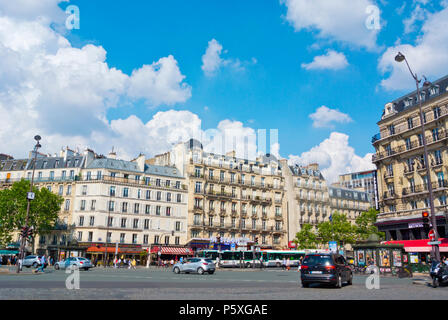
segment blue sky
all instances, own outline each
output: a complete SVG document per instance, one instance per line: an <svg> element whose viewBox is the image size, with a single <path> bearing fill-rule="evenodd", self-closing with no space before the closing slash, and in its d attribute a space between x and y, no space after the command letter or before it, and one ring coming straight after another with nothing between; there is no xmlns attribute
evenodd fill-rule
<svg viewBox="0 0 448 320"><path fill-rule="evenodd" d="M350 143L360 154L373 151L370 140L378 130L376 123L381 114L383 105L407 91L388 91L378 86L384 76L378 72L377 63L382 51L369 52L364 49L354 49L343 43L327 43L315 39L314 32L296 31L285 18L287 8L278 1L259 1L255 0L239 1L129 1L124 4L117 1L70 1L80 7L82 27L68 36L74 45L80 46L90 43L103 46L107 51L108 64L129 74L141 65L151 63L160 57L173 54L192 89L192 98L173 107L180 110L189 110L199 115L205 128L214 127L223 119L237 120L255 128L278 128L282 152L296 154L307 150L326 138L332 129L314 129L309 115L322 105L348 113L354 122L336 126L337 130L350 135ZM242 73L224 69L215 77L208 79L201 70L201 59L209 40L215 38L229 52L224 55L246 61L256 58L257 64L248 66ZM383 25L377 41L379 46L390 46L404 34L403 18L410 14L412 7L407 6L400 17L395 11L404 3L396 2L381 6L381 18ZM350 64L347 68L340 70L307 71L300 64L312 61L314 56L325 53L325 49L334 49L345 54ZM107 116L111 118L123 118L135 113L145 121L149 120L156 111L167 109L163 105L149 110L140 104L133 109L112 109ZM310 48L316 42L321 48L314 50ZM413 40L413 35L408 35L406 39ZM410 80L408 88L413 88Z"/></svg>
<svg viewBox="0 0 448 320"><path fill-rule="evenodd" d="M105 91L119 91L112 108L101 102L95 119L108 122L115 133L122 120L130 118L145 125L159 112L184 110L199 117L203 129L217 128L222 120L242 122L244 128L261 129L279 129L280 155L302 164L308 161L322 161L322 167L343 171L369 168L368 154L374 151L371 145L371 137L379 131L376 123L380 118L384 104L412 90L414 84L404 68L393 61L393 54L399 49L409 49L405 53L418 72L423 71L433 80L446 74L447 69L427 64L418 53L424 47L447 11L447 1L415 0L411 1L363 0L356 1L338 0L331 4L322 0L242 1L117 1L95 0L73 0L68 3L55 0L45 0L48 5L36 10L50 18L42 24L61 25L66 16L64 10L69 5L76 5L80 11L80 29L59 33L80 54L90 45L96 49L103 48L108 72L115 69L130 78L133 72L171 55L176 63L181 79L174 83L189 87L178 98L168 99L161 98L154 104L154 94L148 98L143 89L138 93L126 92L132 99L124 97L119 85ZM332 154L323 156L311 151L336 132L348 136L348 144L342 148L354 147L354 154L349 155L342 166L333 166L327 161L338 161ZM219 64L211 75L203 70L203 57L212 39L221 47ZM33 14L3 5L0 9L0 15L22 19L18 23L35 20ZM369 30L364 23L370 16L365 11L370 4L380 9L380 30ZM94 128L85 133L73 119L73 131L82 131L73 143L81 144L97 136ZM335 57L321 69L309 64L317 57L331 55ZM52 145L57 145L62 139L64 129L46 128L54 136ZM314 118L322 121L320 127L310 116L323 106L327 107ZM63 99L52 93L46 102ZM101 144L108 139L95 139L92 143ZM59 6L61 12L53 13L54 4ZM57 56L56 51L48 50L45 54ZM80 110L89 118L89 108ZM111 76L111 82L125 76ZM70 124L61 123L61 127L68 128ZM104 94L95 92L92 97ZM18 152L11 147L9 152ZM96 110L93 104L90 110Z"/></svg>

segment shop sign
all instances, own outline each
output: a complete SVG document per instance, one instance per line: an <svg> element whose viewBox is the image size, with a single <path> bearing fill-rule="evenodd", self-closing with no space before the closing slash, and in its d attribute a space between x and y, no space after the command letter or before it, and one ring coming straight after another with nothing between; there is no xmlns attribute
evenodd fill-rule
<svg viewBox="0 0 448 320"><path fill-rule="evenodd" d="M408 226L409 229L416 228L423 228L423 223L409 223Z"/></svg>

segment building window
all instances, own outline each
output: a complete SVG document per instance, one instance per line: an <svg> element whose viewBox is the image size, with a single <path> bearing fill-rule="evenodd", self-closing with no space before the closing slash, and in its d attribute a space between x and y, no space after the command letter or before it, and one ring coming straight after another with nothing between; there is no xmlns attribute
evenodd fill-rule
<svg viewBox="0 0 448 320"><path fill-rule="evenodd" d="M78 231L78 241L82 241L82 231Z"/></svg>
<svg viewBox="0 0 448 320"><path fill-rule="evenodd" d="M129 188L123 188L123 197L128 197L129 195Z"/></svg>
<svg viewBox="0 0 448 320"><path fill-rule="evenodd" d="M159 191L157 191L156 197L157 198L155 199L160 201L161 199L161 192Z"/></svg>
<svg viewBox="0 0 448 320"><path fill-rule="evenodd" d="M94 226L95 217L94 216L90 216L90 220L89 224L90 226Z"/></svg>
<svg viewBox="0 0 448 320"><path fill-rule="evenodd" d="M144 222L144 229L147 229L145 230L149 229L149 224L150 220L149 219L145 219Z"/></svg>
<svg viewBox="0 0 448 320"><path fill-rule="evenodd" d="M67 186L66 195L71 195L71 192L72 186L70 185Z"/></svg>
<svg viewBox="0 0 448 320"><path fill-rule="evenodd" d="M108 217L108 227L112 227L113 223L113 217Z"/></svg>
<svg viewBox="0 0 448 320"><path fill-rule="evenodd" d="M177 202L180 203L182 202L182 194L177 194Z"/></svg>
<svg viewBox="0 0 448 320"><path fill-rule="evenodd" d="M160 215L161 210L161 206L156 206L156 215Z"/></svg>
<svg viewBox="0 0 448 320"><path fill-rule="evenodd" d="M83 211L85 210L86 200L81 200L80 210Z"/></svg>
<svg viewBox="0 0 448 320"><path fill-rule="evenodd" d="M65 205L64 209L65 211L69 211L70 209L70 199L66 199L65 201Z"/></svg>
<svg viewBox="0 0 448 320"><path fill-rule="evenodd" d="M166 200L167 202L171 202L171 193L168 192L166 198Z"/></svg>
<svg viewBox="0 0 448 320"><path fill-rule="evenodd" d="M138 219L134 219L133 222L133 228L136 229L138 228L138 224L139 220Z"/></svg>
<svg viewBox="0 0 448 320"><path fill-rule="evenodd" d="M135 244L137 243L137 237L138 235L137 234L133 234L132 237L132 243Z"/></svg>
<svg viewBox="0 0 448 320"><path fill-rule="evenodd" d="M96 207L96 200L91 200L91 211L94 211Z"/></svg>
<svg viewBox="0 0 448 320"><path fill-rule="evenodd" d="M125 241L125 233L120 233L120 243L124 243Z"/></svg>
<svg viewBox="0 0 448 320"><path fill-rule="evenodd" d="M109 196L115 196L116 187L115 186L111 186L110 189Z"/></svg>
<svg viewBox="0 0 448 320"><path fill-rule="evenodd" d="M84 216L80 216L79 219L79 226L83 226L84 222Z"/></svg>
<svg viewBox="0 0 448 320"><path fill-rule="evenodd" d="M150 194L151 196L151 191L150 190L146 190L146 199L149 200L151 199Z"/></svg>
<svg viewBox="0 0 448 320"><path fill-rule="evenodd" d="M127 219L126 218L122 218L121 221L121 228L126 228L126 221Z"/></svg>
<svg viewBox="0 0 448 320"><path fill-rule="evenodd" d="M175 238L175 244L178 245L180 244L180 238L181 237L177 236Z"/></svg>
<svg viewBox="0 0 448 320"><path fill-rule="evenodd" d="M148 235L144 235L143 239L143 243L146 244L148 244L148 240L149 236Z"/></svg>
<svg viewBox="0 0 448 320"><path fill-rule="evenodd" d="M92 242L93 238L93 232L89 232L88 235L88 242Z"/></svg>
<svg viewBox="0 0 448 320"><path fill-rule="evenodd" d="M171 207L166 207L166 216L170 216L171 214Z"/></svg>
<svg viewBox="0 0 448 320"><path fill-rule="evenodd" d="M109 211L113 212L114 210L114 201L109 201L108 204L109 202L108 209L109 207Z"/></svg>
<svg viewBox="0 0 448 320"><path fill-rule="evenodd" d="M127 208L128 204L127 202L123 202L122 205L122 212L125 213L127 212Z"/></svg>
<svg viewBox="0 0 448 320"><path fill-rule="evenodd" d="M159 237L160 236L156 235L154 237L154 244L159 244Z"/></svg>
<svg viewBox="0 0 448 320"><path fill-rule="evenodd" d="M137 214L139 213L139 203L135 203L134 206L134 213Z"/></svg>
<svg viewBox="0 0 448 320"><path fill-rule="evenodd" d="M150 205L145 205L145 214L149 214L150 212Z"/></svg>

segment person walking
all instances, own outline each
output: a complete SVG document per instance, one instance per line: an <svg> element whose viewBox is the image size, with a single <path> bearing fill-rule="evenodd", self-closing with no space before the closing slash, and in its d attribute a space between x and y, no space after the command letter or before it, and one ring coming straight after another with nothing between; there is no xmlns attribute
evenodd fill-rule
<svg viewBox="0 0 448 320"><path fill-rule="evenodd" d="M122 263L121 258L119 258L118 261L118 268L122 267L121 266L121 261Z"/></svg>
<svg viewBox="0 0 448 320"><path fill-rule="evenodd" d="M289 257L286 261L286 270L288 270L289 272L290 268L290 259Z"/></svg>
<svg viewBox="0 0 448 320"><path fill-rule="evenodd" d="M136 263L137 263L135 259L134 257L131 263L132 269L136 270Z"/></svg>
<svg viewBox="0 0 448 320"><path fill-rule="evenodd" d="M40 259L40 265L37 269L38 272L39 270L43 272L44 272L45 267L46 263L45 255L42 255Z"/></svg>
<svg viewBox="0 0 448 320"><path fill-rule="evenodd" d="M282 264L282 269L285 270L286 270L286 258L284 258Z"/></svg>

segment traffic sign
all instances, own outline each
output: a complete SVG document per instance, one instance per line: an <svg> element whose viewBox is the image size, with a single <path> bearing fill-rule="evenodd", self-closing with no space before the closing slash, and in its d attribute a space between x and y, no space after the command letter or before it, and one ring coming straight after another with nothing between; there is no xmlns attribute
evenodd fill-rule
<svg viewBox="0 0 448 320"><path fill-rule="evenodd" d="M429 239L433 241L435 240L435 233L433 229L431 229L428 234Z"/></svg>
<svg viewBox="0 0 448 320"><path fill-rule="evenodd" d="M441 244L441 241L431 241L426 244L430 245L437 245Z"/></svg>

